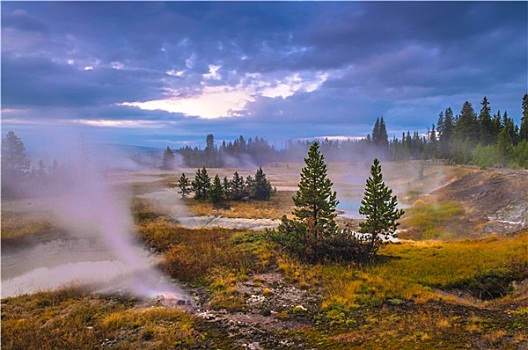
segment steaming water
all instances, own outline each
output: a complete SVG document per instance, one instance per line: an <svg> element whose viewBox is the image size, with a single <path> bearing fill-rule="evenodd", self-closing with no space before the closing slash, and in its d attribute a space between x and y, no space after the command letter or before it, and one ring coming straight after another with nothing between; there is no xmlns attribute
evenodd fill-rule
<svg viewBox="0 0 528 350"><path fill-rule="evenodd" d="M103 280L111 280L129 273L127 267L124 263L117 261L83 261L85 262L69 263L52 267L40 267L23 274L10 279L7 279L2 282L2 298L41 291L54 289L63 285L88 285L100 283Z"/></svg>
<svg viewBox="0 0 528 350"><path fill-rule="evenodd" d="M196 228L207 227L211 228L218 227L236 229L243 229L260 230L277 228L281 220L263 219L229 218L209 215L207 216L194 216L189 213L183 204L178 201L179 195L175 189L165 189L162 191L152 192L140 195L137 197L146 199L164 208L165 211L179 222L183 226L189 228Z"/></svg>
<svg viewBox="0 0 528 350"><path fill-rule="evenodd" d="M60 227L68 233L59 239L29 243L22 248L2 247L2 297L31 293L41 290L48 290L71 284L95 286L97 291L131 293L140 297L150 298L167 293L189 301L190 297L153 267L154 260L134 241L134 234L130 231L134 226L126 194L119 186L112 186L104 175L105 164L97 164L83 152L80 156L72 158L79 161L47 187L47 192L39 206L50 212ZM104 154L99 151L91 154Z"/></svg>
<svg viewBox="0 0 528 350"><path fill-rule="evenodd" d="M125 292L150 298L166 293L172 293L180 296L180 299L186 299L185 294L160 273L151 267L154 259L139 247L133 248L136 263L121 259L115 251L102 240L84 239L69 236L16 249L10 247L2 251L2 298L33 293L38 291L51 290L64 286L76 285L81 286L88 286L98 292L110 293Z"/></svg>
<svg viewBox="0 0 528 350"><path fill-rule="evenodd" d="M340 216L348 218L356 219L360 219L364 217L363 216L359 214L359 208L361 205L361 200L359 199L340 199L339 201L339 205L337 206L337 210L343 212Z"/></svg>

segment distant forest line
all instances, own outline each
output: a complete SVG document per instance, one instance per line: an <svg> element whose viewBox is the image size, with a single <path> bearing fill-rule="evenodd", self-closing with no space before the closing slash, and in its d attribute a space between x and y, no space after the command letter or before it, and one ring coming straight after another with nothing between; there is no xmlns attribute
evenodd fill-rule
<svg viewBox="0 0 528 350"><path fill-rule="evenodd" d="M528 168L528 94L524 94L522 101L522 115L520 125L516 125L513 119L499 110L492 115L489 101L484 97L480 103L481 107L478 114L470 102L466 101L461 108L460 113L455 115L450 107L439 113L437 124L432 124L426 135L420 135L417 131L402 133L401 138L395 137L389 139L385 122L383 117L377 118L371 134L360 140L347 140L341 141L326 139L319 141L321 151L328 161L345 161L353 163L360 162L370 163L371 159L376 158L395 161L444 159L449 164L467 164L485 167L499 167ZM206 146L204 150L187 146L176 150L167 147L164 152L162 165L163 169L173 169L178 163L176 154L180 155L184 165L191 167L252 167L265 165L274 162L297 162L302 160L313 141L288 141L284 149L278 149L263 138L256 137L247 139L242 136L231 142L224 141L217 147L213 133L206 136Z"/></svg>
<svg viewBox="0 0 528 350"><path fill-rule="evenodd" d="M395 137L389 139L384 117L377 118L371 134L367 135L364 139L339 141L327 139L319 140L319 147L326 160L330 162L337 161L369 165L374 158L387 161L426 160L442 160L448 164L464 164L488 167L528 168L528 94L524 94L522 101L522 117L519 125L505 112L498 111L492 115L489 101L484 96L478 114L469 101L464 103L459 114L454 114L451 107L439 113L437 124L432 124L426 135L420 135L417 131L403 133L400 138ZM163 151L162 160L159 149L154 153L142 152L128 155L134 166L159 167L169 170L182 166L201 168L228 167L254 169L275 162L302 162L313 141L306 140L288 141L284 149L277 149L266 140L258 137L246 139L242 136L231 142L224 141L217 147L213 133L206 136L206 147L202 150L197 147L184 147L174 151L168 147ZM62 164L55 160L50 164L42 160L33 165L26 152L23 142L13 131L9 131L2 140L1 164L2 180L2 195L8 193L9 186L16 187L28 180L46 184L50 179L65 180L76 172L69 160ZM78 163L84 168L98 158L91 157L84 144L80 142ZM108 163L107 168L120 168L119 163Z"/></svg>

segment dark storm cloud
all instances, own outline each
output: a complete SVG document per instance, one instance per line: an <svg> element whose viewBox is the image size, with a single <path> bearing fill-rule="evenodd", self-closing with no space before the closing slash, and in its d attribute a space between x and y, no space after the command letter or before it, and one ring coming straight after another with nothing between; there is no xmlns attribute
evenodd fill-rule
<svg viewBox="0 0 528 350"><path fill-rule="evenodd" d="M74 107L108 105L121 102L125 99L134 98L138 99L159 96L162 86L160 80L161 76L158 72L142 71L128 72L124 70L105 68L94 70L88 70L80 69L75 66L32 57L16 58L8 56L2 59L2 95L3 105L12 108L34 107L43 106Z"/></svg>
<svg viewBox="0 0 528 350"><path fill-rule="evenodd" d="M2 25L4 29L11 28L21 31L28 32L34 32L46 35L50 32L47 25L28 15L25 11L20 10L18 11L14 11L8 14L2 18Z"/></svg>
<svg viewBox="0 0 528 350"><path fill-rule="evenodd" d="M527 13L525 3L505 3L413 2L372 2L358 6L354 3L342 5L324 6L312 29L303 34L303 40L311 49L302 64L309 67L343 67L349 65L358 67L359 72L345 75L344 80L350 85L372 84L378 88L403 86L428 87L427 94L432 89L445 89L450 86L456 88L463 81L478 87L480 80L508 81L519 78L526 70L526 34Z"/></svg>
<svg viewBox="0 0 528 350"><path fill-rule="evenodd" d="M438 113L449 106L457 112L465 100L471 100L477 110L481 98L486 95L494 108L506 109L518 121L521 99L527 88L528 4L523 2L105 2L2 2L2 106L4 119L68 118L74 120L126 120L159 121L158 127L191 136L222 130L225 136L266 132L275 137L302 137L319 133L364 135L366 126L382 114L391 128L424 129L436 120ZM146 110L121 104L197 96L208 92L210 88L244 92L248 102L237 118L204 119L160 110ZM144 133L153 139L153 130Z"/></svg>

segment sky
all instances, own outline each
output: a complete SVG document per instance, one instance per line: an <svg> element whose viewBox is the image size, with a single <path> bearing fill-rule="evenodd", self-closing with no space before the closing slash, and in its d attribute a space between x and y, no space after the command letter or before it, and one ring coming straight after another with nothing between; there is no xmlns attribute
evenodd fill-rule
<svg viewBox="0 0 528 350"><path fill-rule="evenodd" d="M41 147L47 139L76 134L97 138L100 142L162 148L178 148L186 145L204 147L206 134L213 133L217 142L244 137L263 137L279 148L291 139L363 137L370 133L377 117L383 117L391 138L407 130L425 132L438 118L439 113L449 107L459 114L464 101L470 101L478 114L483 96L487 97L493 113L506 111L519 125L522 97L528 90L528 2L117 2L19 2L1 1L1 89L2 135L12 129L28 147Z"/></svg>

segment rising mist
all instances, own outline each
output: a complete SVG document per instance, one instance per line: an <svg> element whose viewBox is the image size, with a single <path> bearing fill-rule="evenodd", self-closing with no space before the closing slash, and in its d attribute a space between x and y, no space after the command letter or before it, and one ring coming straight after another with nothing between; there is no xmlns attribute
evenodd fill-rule
<svg viewBox="0 0 528 350"><path fill-rule="evenodd" d="M23 189L25 198L35 198L33 202L24 202L26 210L46 211L61 230L61 234L44 241L37 239L23 249L4 248L2 256L2 297L30 293L40 290L54 289L66 285L80 285L103 292L114 293L118 292L129 293L140 297L151 298L161 295L168 295L183 300L190 300L189 296L157 270L154 266L156 258L148 254L137 240L130 208L131 195L121 186L111 183L107 175L111 168L127 157L111 156L83 138L68 142L61 138L60 145L49 148L48 158L58 160L61 168L43 182L25 183ZM11 273L15 269L21 273Z"/></svg>

